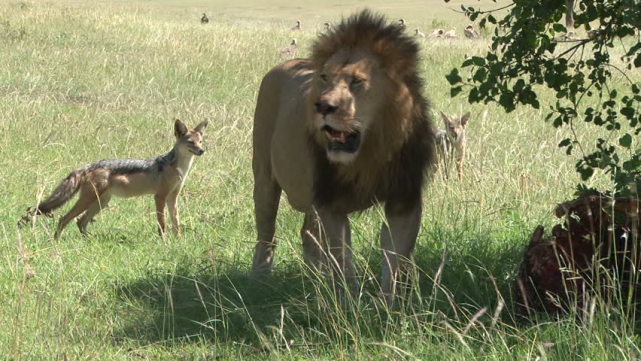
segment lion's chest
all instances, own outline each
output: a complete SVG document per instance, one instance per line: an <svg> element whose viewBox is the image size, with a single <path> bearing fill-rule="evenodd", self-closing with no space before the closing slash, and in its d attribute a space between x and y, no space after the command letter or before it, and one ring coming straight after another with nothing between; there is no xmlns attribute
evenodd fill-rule
<svg viewBox="0 0 641 361"><path fill-rule="evenodd" d="M377 203L382 203L386 201L388 194L388 188L386 183L380 173L382 170L377 171L345 172L338 168L326 163L320 162L316 169L316 174L314 186L314 203L320 206L327 207L342 213L349 213L366 209Z"/></svg>

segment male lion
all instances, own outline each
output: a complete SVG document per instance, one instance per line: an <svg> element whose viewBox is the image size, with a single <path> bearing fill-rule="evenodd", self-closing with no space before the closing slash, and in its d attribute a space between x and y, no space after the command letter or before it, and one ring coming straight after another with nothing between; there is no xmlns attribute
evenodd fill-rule
<svg viewBox="0 0 641 361"><path fill-rule="evenodd" d="M419 45L397 24L387 24L385 18L365 10L342 21L340 25L319 36L313 46L312 58L290 60L272 69L263 79L258 96L254 119L253 144L254 199L258 241L255 249L252 274L258 276L268 273L273 265L275 245L275 223L281 191L285 190L290 204L305 215L302 231L304 259L313 269L322 269L328 263L352 285L357 284L352 258L350 228L348 214L368 208L377 203L384 203L387 222L381 228L381 244L383 251L382 290L388 302L393 299L396 279L403 259L411 256L419 230L422 210L422 189L427 168L434 163L434 139L428 102L421 94L422 80L417 73Z"/></svg>

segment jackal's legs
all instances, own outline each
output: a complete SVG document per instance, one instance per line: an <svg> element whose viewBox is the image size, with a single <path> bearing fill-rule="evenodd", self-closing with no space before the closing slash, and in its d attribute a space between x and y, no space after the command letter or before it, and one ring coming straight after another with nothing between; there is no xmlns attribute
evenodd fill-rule
<svg viewBox="0 0 641 361"><path fill-rule="evenodd" d="M56 231L54 235L54 239L58 240L62 231L67 225L68 223L86 210L92 205L92 203L96 202L101 192L101 190L96 189L93 185L88 183L81 188L80 193L79 199L69 212L63 216L60 220Z"/></svg>
<svg viewBox="0 0 641 361"><path fill-rule="evenodd" d="M163 239L166 231L165 209L167 194L156 194L154 199L155 199L156 210L157 220L160 235Z"/></svg>
<svg viewBox="0 0 641 361"><path fill-rule="evenodd" d="M77 224L81 233L86 236L88 234L87 230L87 226L93 219L102 209L106 208L111 198L111 194L103 194L100 198L92 203L87 210L78 220Z"/></svg>
<svg viewBox="0 0 641 361"><path fill-rule="evenodd" d="M179 220L179 215L177 205L177 200L180 190L176 190L168 195L167 200L167 204L172 224L172 230L175 236L179 236L181 233L181 228Z"/></svg>

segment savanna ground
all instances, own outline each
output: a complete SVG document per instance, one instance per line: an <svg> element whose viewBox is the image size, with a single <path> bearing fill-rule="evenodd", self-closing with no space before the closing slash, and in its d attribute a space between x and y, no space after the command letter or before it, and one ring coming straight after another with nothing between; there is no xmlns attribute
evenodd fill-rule
<svg viewBox="0 0 641 361"><path fill-rule="evenodd" d="M600 310L585 321L573 316L558 320L543 313L530 323L515 320L511 283L532 229L538 224L551 225L554 205L571 197L578 178L574 170L575 159L562 153L555 145L571 133L543 122L544 112L522 107L508 115L495 106L467 105L463 96L451 100L445 75L468 55L484 53L489 40L453 41L422 40L422 69L438 126L437 111L456 113L471 110L467 168L464 180L445 180L438 172L425 191L423 225L418 241L414 287L395 310L384 310L378 302L376 282L380 263L376 234L382 221L380 208L353 216L355 252L364 292L353 302L338 302L323 282L305 276L298 233L302 218L282 201L278 224L279 249L275 272L270 285L251 283L247 278L254 243L250 140L253 108L261 76L281 60L280 50L296 37L304 57L323 23L367 6L394 19L406 18L411 30L456 27L460 35L467 21L453 10L459 1L345 1L332 3L316 0L294 6L285 1L199 1L157 0L132 3L128 1L3 1L0 6L0 183L4 187L0 205L0 355L7 360L133 360L314 359L337 360L367 359L438 360L636 360L640 353L637 332L614 309ZM193 125L208 118L205 155L197 159L181 199L180 210L186 230L184 239L161 240L156 234L152 197L115 200L90 228L92 235L84 239L71 224L57 243L51 240L56 221L44 217L32 228L17 229L16 221L75 167L104 158L153 156L168 151L173 144L172 127L174 117ZM294 35L289 29L296 19L302 19L304 30ZM580 127L576 131L584 141L596 133ZM212 20L204 27L199 21L202 11ZM491 1L470 1L471 5L491 6ZM592 181L605 183L602 174Z"/></svg>

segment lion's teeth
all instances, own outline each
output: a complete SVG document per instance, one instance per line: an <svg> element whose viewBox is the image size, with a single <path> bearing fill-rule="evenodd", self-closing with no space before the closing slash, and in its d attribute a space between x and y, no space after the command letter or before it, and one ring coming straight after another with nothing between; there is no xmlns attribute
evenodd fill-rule
<svg viewBox="0 0 641 361"><path fill-rule="evenodd" d="M348 139L352 134L334 129L329 127L324 128L327 139L333 142L337 142L345 144L346 143Z"/></svg>

